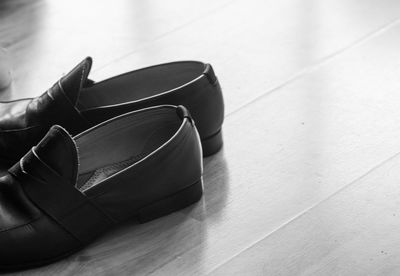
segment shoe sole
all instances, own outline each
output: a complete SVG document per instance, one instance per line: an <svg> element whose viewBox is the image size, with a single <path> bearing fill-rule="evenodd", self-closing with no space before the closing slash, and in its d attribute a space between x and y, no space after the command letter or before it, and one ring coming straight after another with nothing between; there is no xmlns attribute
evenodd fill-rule
<svg viewBox="0 0 400 276"><path fill-rule="evenodd" d="M214 134L202 140L201 141L203 152L203 157L207 157L216 153L222 148L223 144L222 130L220 129Z"/></svg>

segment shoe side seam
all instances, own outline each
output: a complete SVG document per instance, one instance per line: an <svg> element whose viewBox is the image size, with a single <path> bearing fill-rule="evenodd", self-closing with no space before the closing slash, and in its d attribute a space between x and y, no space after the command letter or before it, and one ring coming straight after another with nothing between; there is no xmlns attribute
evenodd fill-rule
<svg viewBox="0 0 400 276"><path fill-rule="evenodd" d="M4 233L4 232L20 228L24 227L28 225L30 225L34 222L40 219L41 218L43 217L41 216L40 216L33 218L33 219L26 223L16 226L4 228L0 229L0 233Z"/></svg>

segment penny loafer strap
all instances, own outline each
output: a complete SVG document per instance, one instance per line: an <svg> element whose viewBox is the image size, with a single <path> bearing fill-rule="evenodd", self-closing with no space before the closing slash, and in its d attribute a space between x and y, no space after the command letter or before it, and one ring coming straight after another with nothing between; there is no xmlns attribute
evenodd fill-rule
<svg viewBox="0 0 400 276"><path fill-rule="evenodd" d="M70 131L74 135L90 127L90 123L84 118L80 112L65 94L59 81L48 90L48 91L32 101L29 105L27 113L30 120L34 120L30 123L36 124L45 122L49 125L57 124L62 125Z"/></svg>
<svg viewBox="0 0 400 276"><path fill-rule="evenodd" d="M86 243L92 240L96 237L96 233L102 233L115 223L92 202L70 182L60 176L37 156L33 148L19 162L9 169L9 173L18 179L26 195L45 213L56 221L60 225L82 243Z"/></svg>

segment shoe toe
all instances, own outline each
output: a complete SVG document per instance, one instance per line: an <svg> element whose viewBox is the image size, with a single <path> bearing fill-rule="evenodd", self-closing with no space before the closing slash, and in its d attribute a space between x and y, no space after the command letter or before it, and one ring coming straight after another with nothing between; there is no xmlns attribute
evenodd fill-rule
<svg viewBox="0 0 400 276"><path fill-rule="evenodd" d="M26 196L18 183L13 182L12 177L8 175L0 178L0 270L15 269L22 267L38 265L52 260L67 254L74 249L80 246L78 241L57 223L32 204Z"/></svg>
<svg viewBox="0 0 400 276"><path fill-rule="evenodd" d="M51 262L71 253L80 247L79 242L72 236L64 230L57 224L46 217L42 216L33 220L26 224L10 229L3 230L0 234L0 269L5 270L35 266Z"/></svg>

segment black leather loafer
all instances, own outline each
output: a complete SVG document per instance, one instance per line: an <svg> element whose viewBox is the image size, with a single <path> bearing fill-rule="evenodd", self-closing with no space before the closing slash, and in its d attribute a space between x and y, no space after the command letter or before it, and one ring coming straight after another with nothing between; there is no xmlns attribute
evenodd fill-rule
<svg viewBox="0 0 400 276"><path fill-rule="evenodd" d="M128 113L106 121L72 138L65 129L59 126L53 126L42 140L34 147L0 179L0 269L9 270L44 264L61 258L78 250L92 241L97 237L124 220L137 218L141 223L167 214L187 206L199 200L202 195L202 151L198 134L193 122L185 108L172 106L158 106Z"/></svg>
<svg viewBox="0 0 400 276"><path fill-rule="evenodd" d="M152 106L165 104L178 105L183 105L188 108L194 119L201 138L204 156L210 155L218 151L222 145L221 128L224 116L224 107L221 89L211 65L193 61L186 61L163 64L134 71L96 83L88 78L92 63L92 59L89 56L40 97L6 102L0 102L0 157L14 161L18 159L42 138L53 124L60 125L67 129L70 134L75 135L101 122L124 113Z"/></svg>

